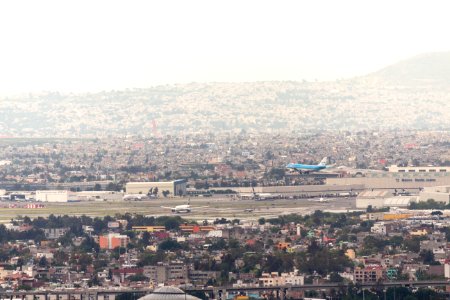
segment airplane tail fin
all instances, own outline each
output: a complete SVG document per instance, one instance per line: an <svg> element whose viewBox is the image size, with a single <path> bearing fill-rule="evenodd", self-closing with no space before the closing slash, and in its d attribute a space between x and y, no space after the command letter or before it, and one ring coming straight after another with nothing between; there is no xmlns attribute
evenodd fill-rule
<svg viewBox="0 0 450 300"><path fill-rule="evenodd" d="M328 159L327 157L324 157L319 164L319 166L326 166Z"/></svg>

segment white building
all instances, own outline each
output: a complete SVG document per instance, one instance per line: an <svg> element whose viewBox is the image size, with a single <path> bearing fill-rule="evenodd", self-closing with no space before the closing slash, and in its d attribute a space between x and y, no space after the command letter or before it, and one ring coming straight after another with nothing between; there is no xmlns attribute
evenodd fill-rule
<svg viewBox="0 0 450 300"><path fill-rule="evenodd" d="M450 203L450 186L435 186L433 187L425 187L419 194L419 200L422 201L427 201L428 199L432 199L438 202Z"/></svg>
<svg viewBox="0 0 450 300"><path fill-rule="evenodd" d="M45 228L44 231L45 237L48 239L58 239L64 236L69 230L69 228Z"/></svg>
<svg viewBox="0 0 450 300"><path fill-rule="evenodd" d="M263 273L259 279L260 285L264 286L265 287L269 287L283 285L304 285L304 276L300 275L298 275L298 271L294 269L294 272L286 273L281 273L281 275L280 276L278 272L267 273Z"/></svg>
<svg viewBox="0 0 450 300"><path fill-rule="evenodd" d="M375 222L371 228L371 232L375 234L382 235L386 235L387 231L385 222Z"/></svg>
<svg viewBox="0 0 450 300"><path fill-rule="evenodd" d="M157 196L162 197L166 192L166 196L172 197L175 196L185 196L187 192L186 189L186 180L174 180L176 181L164 182L130 182L126 184L126 194L143 194L145 195L149 193L154 193L155 189L157 190Z"/></svg>
<svg viewBox="0 0 450 300"><path fill-rule="evenodd" d="M54 256L54 254L53 253L49 251L44 251L46 252L40 252L36 253L36 258L40 259L40 258L44 257L48 260L53 260Z"/></svg>
<svg viewBox="0 0 450 300"><path fill-rule="evenodd" d="M431 166L425 167L400 167L396 165L392 165L388 168L389 172L398 173L445 173L450 172L450 167Z"/></svg>
<svg viewBox="0 0 450 300"><path fill-rule="evenodd" d="M446 263L444 266L444 274L445 278L450 278L450 264Z"/></svg>
<svg viewBox="0 0 450 300"><path fill-rule="evenodd" d="M45 202L66 202L77 201L77 199L76 194L66 190L37 190L36 193L35 197L36 201Z"/></svg>
<svg viewBox="0 0 450 300"><path fill-rule="evenodd" d="M123 196L123 192L109 191L82 191L76 193L76 198L77 196L78 201L118 201L122 200Z"/></svg>
<svg viewBox="0 0 450 300"><path fill-rule="evenodd" d="M418 196L392 196L390 192L385 190L368 190L360 193L356 199L356 208L361 209L366 209L369 205L373 208L394 207L400 207L404 208L408 207L411 202L418 202Z"/></svg>

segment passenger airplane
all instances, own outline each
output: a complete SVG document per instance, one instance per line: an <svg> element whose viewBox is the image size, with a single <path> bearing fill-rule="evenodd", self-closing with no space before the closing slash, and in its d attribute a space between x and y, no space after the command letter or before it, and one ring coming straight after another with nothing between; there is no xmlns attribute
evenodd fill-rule
<svg viewBox="0 0 450 300"><path fill-rule="evenodd" d="M169 207L161 206L161 208L169 209L173 212L171 213L190 213L194 207L195 208L197 209L200 208L207 208L208 206L193 207L192 208L190 204L185 204L183 205L178 205L174 207Z"/></svg>
<svg viewBox="0 0 450 300"><path fill-rule="evenodd" d="M146 194L126 194L128 195L124 195L123 198L124 201L131 200L139 201L140 200L146 200L150 198L153 198L152 195L150 196Z"/></svg>
<svg viewBox="0 0 450 300"><path fill-rule="evenodd" d="M304 173L306 174L312 171L319 171L324 169L333 167L333 165L326 165L328 160L327 156L326 158L325 156L318 165L307 165L303 164L291 163L286 166L286 168L295 170L301 172L299 173Z"/></svg>
<svg viewBox="0 0 450 300"><path fill-rule="evenodd" d="M169 207L161 206L162 208L169 209L174 213L190 213L191 211L191 206L187 204L185 205L178 205L174 207Z"/></svg>
<svg viewBox="0 0 450 300"><path fill-rule="evenodd" d="M329 203L330 201L329 199L325 199L321 197L322 198L316 199L312 199L307 201L314 202L325 203Z"/></svg>

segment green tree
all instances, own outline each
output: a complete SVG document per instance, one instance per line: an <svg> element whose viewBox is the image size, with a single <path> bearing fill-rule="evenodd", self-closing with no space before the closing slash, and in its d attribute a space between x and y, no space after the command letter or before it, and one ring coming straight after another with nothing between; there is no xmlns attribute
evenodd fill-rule
<svg viewBox="0 0 450 300"><path fill-rule="evenodd" d="M173 240L169 239L166 240L160 243L158 249L161 250L166 251L170 251L182 249L182 245L179 243Z"/></svg>
<svg viewBox="0 0 450 300"><path fill-rule="evenodd" d="M403 247L408 251L418 253L420 250L420 244L421 238L417 237L415 237L411 239L405 239L403 243Z"/></svg>
<svg viewBox="0 0 450 300"><path fill-rule="evenodd" d="M39 261L38 265L41 267L47 267L48 263L47 258L44 256L42 256Z"/></svg>
<svg viewBox="0 0 450 300"><path fill-rule="evenodd" d="M332 272L330 275L330 282L334 282L339 283L344 281L344 278L341 276L336 272Z"/></svg>
<svg viewBox="0 0 450 300"><path fill-rule="evenodd" d="M146 231L142 233L142 235L141 242L144 247L149 245L150 243L150 238L151 236L149 232Z"/></svg>
<svg viewBox="0 0 450 300"><path fill-rule="evenodd" d="M434 255L432 251L430 250L424 250L420 252L420 256L424 264L434 264L435 262Z"/></svg>

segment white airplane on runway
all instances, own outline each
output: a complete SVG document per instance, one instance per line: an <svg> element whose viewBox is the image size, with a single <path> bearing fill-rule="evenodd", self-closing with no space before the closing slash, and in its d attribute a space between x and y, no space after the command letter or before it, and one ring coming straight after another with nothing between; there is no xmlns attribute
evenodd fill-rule
<svg viewBox="0 0 450 300"><path fill-rule="evenodd" d="M314 202L325 203L329 203L330 201L331 200L327 199L320 197L322 198L316 199L311 199L307 201Z"/></svg>
<svg viewBox="0 0 450 300"><path fill-rule="evenodd" d="M173 212L171 213L189 213L191 212L193 208L199 209L200 208L207 208L208 206L193 207L189 204L186 204L182 205L178 205L174 207L171 207L161 206L162 208L169 209Z"/></svg>
<svg viewBox="0 0 450 300"><path fill-rule="evenodd" d="M130 200L140 201L141 200L147 200L154 197L153 195L149 196L148 194L127 194L123 196L123 200L125 201Z"/></svg>

